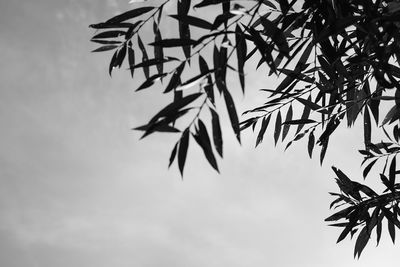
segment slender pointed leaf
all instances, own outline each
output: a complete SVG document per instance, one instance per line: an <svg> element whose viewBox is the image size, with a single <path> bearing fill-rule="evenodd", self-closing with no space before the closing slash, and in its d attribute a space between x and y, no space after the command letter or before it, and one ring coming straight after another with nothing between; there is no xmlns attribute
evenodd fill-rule
<svg viewBox="0 0 400 267"><path fill-rule="evenodd" d="M183 172L186 160L189 143L189 138L190 134L189 129L186 129L183 133L181 137L179 146L178 155L178 164L181 175L183 178Z"/></svg>
<svg viewBox="0 0 400 267"><path fill-rule="evenodd" d="M213 109L211 107L210 110L212 117L212 128L214 145L216 150L221 157L222 159L223 155L223 142L221 130L220 122L218 113Z"/></svg>
<svg viewBox="0 0 400 267"><path fill-rule="evenodd" d="M276 117L275 127L274 136L275 144L276 146L278 139L279 141L279 137L281 132L282 123L281 114L280 110L279 110Z"/></svg>

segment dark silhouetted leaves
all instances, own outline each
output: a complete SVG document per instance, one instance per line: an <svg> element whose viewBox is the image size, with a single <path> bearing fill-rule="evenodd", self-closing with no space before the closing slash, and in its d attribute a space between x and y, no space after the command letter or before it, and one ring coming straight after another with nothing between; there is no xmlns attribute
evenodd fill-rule
<svg viewBox="0 0 400 267"><path fill-rule="evenodd" d="M212 117L212 123L213 139L215 148L218 153L222 158L223 156L223 142L221 129L219 117L218 113L213 109L211 107L210 110Z"/></svg>
<svg viewBox="0 0 400 267"><path fill-rule="evenodd" d="M128 43L128 61L130 68L131 76L133 79L134 73L134 68L131 67L135 65L135 53L132 47L132 43L130 40Z"/></svg>
<svg viewBox="0 0 400 267"><path fill-rule="evenodd" d="M143 43L139 35L138 36L138 45L142 53L142 62L148 61L149 58L148 57L147 52ZM149 73L149 67L147 66L143 66L143 71L146 78L147 79L149 79L150 74Z"/></svg>
<svg viewBox="0 0 400 267"><path fill-rule="evenodd" d="M186 129L183 133L180 140L178 154L178 164L181 174L183 178L183 172L186 160L187 153L189 144L189 138L190 134L189 129Z"/></svg>
<svg viewBox="0 0 400 267"><path fill-rule="evenodd" d="M260 130L257 137L256 142L256 147L263 141L264 135L268 126L270 120L270 116L266 116L268 117L263 117L263 118Z"/></svg>
<svg viewBox="0 0 400 267"><path fill-rule="evenodd" d="M175 39L165 39L155 42L148 44L150 45L162 47L168 48L166 47L176 47L189 46L197 44L197 41L189 39L177 38Z"/></svg>
<svg viewBox="0 0 400 267"><path fill-rule="evenodd" d="M107 45L100 47L92 51L93 52L100 52L112 50L118 47L118 45Z"/></svg>
<svg viewBox="0 0 400 267"><path fill-rule="evenodd" d="M177 88L180 83L180 78L185 66L185 62L182 62L176 69L173 74L165 90L164 89L164 93L167 93Z"/></svg>
<svg viewBox="0 0 400 267"><path fill-rule="evenodd" d="M198 129L197 127L196 132L193 136L202 149L206 158L211 166L218 172L219 172L218 166L212 150L210 139L207 131L206 127L203 122L199 119L198 122Z"/></svg>
<svg viewBox="0 0 400 267"><path fill-rule="evenodd" d="M156 81L161 80L161 78L167 75L167 73L164 73L160 74L156 74L150 77L142 84L135 90L138 91L139 91L147 88L153 85Z"/></svg>
<svg viewBox="0 0 400 267"><path fill-rule="evenodd" d="M308 144L308 153L310 158L312 158L312 154L315 143L315 138L312 130L309 135Z"/></svg>
<svg viewBox="0 0 400 267"><path fill-rule="evenodd" d="M99 39L114 38L126 35L124 31L114 30L113 31L109 31L103 32L98 34L91 38L94 39Z"/></svg>
<svg viewBox="0 0 400 267"><path fill-rule="evenodd" d="M176 156L177 151L179 143L178 141L174 146L172 150L170 155L168 169L171 166L174 161L174 160Z"/></svg>
<svg viewBox="0 0 400 267"><path fill-rule="evenodd" d="M106 21L106 24L114 24L122 22L139 16L144 14L154 9L154 7L150 7L148 6L146 7L142 7L138 8L125 12L110 19Z"/></svg>
<svg viewBox="0 0 400 267"><path fill-rule="evenodd" d="M284 124L282 132L282 143L286 137L288 133L290 128L290 124ZM293 114L293 110L292 105L290 105L287 112L286 116L285 121L291 121L292 119Z"/></svg>
<svg viewBox="0 0 400 267"><path fill-rule="evenodd" d="M188 15L170 15L170 17L177 19L180 23L188 25L194 26L205 29L210 30L212 30L213 26L212 24L207 21L197 17L195 17Z"/></svg>
<svg viewBox="0 0 400 267"><path fill-rule="evenodd" d="M177 6L178 16L186 16L188 13L190 7L191 1L189 0L178 0L177 2ZM183 40L190 40L191 38L189 25L181 22L180 20L179 22L179 38ZM185 56L189 61L190 64L191 46L189 45L183 45L182 48Z"/></svg>
<svg viewBox="0 0 400 267"><path fill-rule="evenodd" d="M161 42L162 40L161 34L159 29L159 25L154 21L153 25L153 29L155 40L154 44L155 43ZM163 59L164 57L163 47L161 46L154 46L154 55L155 59ZM159 74L163 73L163 62L161 62L156 65L156 66L158 73Z"/></svg>
<svg viewBox="0 0 400 267"><path fill-rule="evenodd" d="M204 85L204 89L209 99L213 104L215 103L213 85L211 75L208 75L206 84ZM199 56L199 65L200 71L202 74L209 73L210 71L208 66L206 62L202 56Z"/></svg>
<svg viewBox="0 0 400 267"><path fill-rule="evenodd" d="M244 34L239 26L237 25L235 30L236 44L237 45L236 49L238 64L238 70L239 78L243 93L245 92L245 87L244 68L244 64L246 59L247 51L247 46Z"/></svg>
<svg viewBox="0 0 400 267"><path fill-rule="evenodd" d="M231 95L227 89L226 88L223 92L224 97L230 120L232 127L233 130L239 143L241 142L240 133L240 129L239 122L237 114L235 105Z"/></svg>
<svg viewBox="0 0 400 267"><path fill-rule="evenodd" d="M275 128L274 135L275 144L276 146L278 139L279 141L279 138L281 131L282 122L281 115L280 111L279 110L276 116Z"/></svg>

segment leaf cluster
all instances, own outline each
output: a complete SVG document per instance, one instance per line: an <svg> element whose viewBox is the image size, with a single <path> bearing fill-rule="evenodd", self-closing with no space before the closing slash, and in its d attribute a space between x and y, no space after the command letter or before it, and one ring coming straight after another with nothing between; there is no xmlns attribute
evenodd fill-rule
<svg viewBox="0 0 400 267"><path fill-rule="evenodd" d="M223 136L220 120L221 104L227 112L231 128L240 144L241 132L250 127L256 134L255 146L260 145L270 126L275 144L286 142L286 148L307 136L307 152L311 158L319 147L319 160L322 165L330 141L341 124L351 128L358 119L362 121L364 146L360 152L364 157L363 173L364 179L380 159L386 160L379 177L387 189L380 195L365 185L351 180L341 170L334 168L340 193L333 193L337 198L330 207L348 206L326 219L330 221L345 220L334 225L345 227L337 242L359 230L354 255L359 257L375 228L379 244L382 220L387 218L391 239L395 239L394 229L400 225L397 218L398 212L399 187L395 180L396 171L396 155L400 151L399 138L400 103L400 69L398 64L400 55L400 5L397 1L361 0L342 1L252 0L248 1L228 0L180 0L172 2L167 0L156 6L140 6L100 23L90 25L96 32L91 41L102 45L92 52L114 51L109 66L109 73L126 62L133 78L137 69L141 69L145 78L136 91L145 90L153 86L162 84L164 94L171 95L173 100L151 118L148 123L134 129L144 131L143 137L158 132L178 133L179 137L172 150L169 161L170 166L177 158L177 165L183 176L190 140L194 139L212 168L218 171L218 156L223 158ZM244 95L247 89L245 68L250 66L261 72L260 66L268 68L264 76L276 76L279 82L275 87L259 89L265 94L265 102L244 112L241 117L237 111L232 88L239 87ZM163 36L163 23L166 19L176 24L178 30L176 36ZM390 141L372 142L373 131L384 133ZM176 13L163 15L164 7L169 2L176 6ZM227 83L227 75L235 75L239 82L237 87ZM388 106L390 110L382 115L382 106ZM151 32L151 40L147 38L144 32ZM392 126L391 137L386 130ZM182 56L176 56L178 50L182 51ZM210 20L209 14L215 15Z"/></svg>

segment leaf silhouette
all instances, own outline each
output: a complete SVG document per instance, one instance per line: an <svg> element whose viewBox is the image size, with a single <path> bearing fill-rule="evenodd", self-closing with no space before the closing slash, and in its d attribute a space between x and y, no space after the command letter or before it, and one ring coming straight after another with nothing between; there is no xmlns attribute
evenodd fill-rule
<svg viewBox="0 0 400 267"><path fill-rule="evenodd" d="M106 24L114 24L118 23L137 17L146 13L154 9L154 7L146 6L147 7L142 7L138 8L125 12L110 19L106 21Z"/></svg>

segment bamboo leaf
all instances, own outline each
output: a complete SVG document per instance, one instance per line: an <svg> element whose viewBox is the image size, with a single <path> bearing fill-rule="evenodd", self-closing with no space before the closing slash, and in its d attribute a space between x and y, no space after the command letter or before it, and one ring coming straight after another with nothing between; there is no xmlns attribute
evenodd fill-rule
<svg viewBox="0 0 400 267"><path fill-rule="evenodd" d="M148 7L142 7L138 8L125 12L110 19L105 22L107 24L115 24L137 17L146 13L154 9L154 7L146 6Z"/></svg>
<svg viewBox="0 0 400 267"><path fill-rule="evenodd" d="M197 43L197 41L196 40L180 38L173 38L169 39L165 39L150 43L149 45L162 47L166 48L177 47L183 47L187 46L196 45Z"/></svg>
<svg viewBox="0 0 400 267"><path fill-rule="evenodd" d="M135 53L132 47L132 42L130 41L128 41L128 61L130 68L131 77L133 78L134 74L134 69L130 67L135 65Z"/></svg>
<svg viewBox="0 0 400 267"><path fill-rule="evenodd" d="M111 30L113 31L109 31L103 32L98 34L91 38L93 39L91 40L95 39L99 39L114 38L115 38L126 35L124 31L116 30Z"/></svg>
<svg viewBox="0 0 400 267"><path fill-rule="evenodd" d="M178 146L179 142L179 140L174 146L173 150L172 150L170 155L168 168L170 168L170 167L174 161L174 160L176 156Z"/></svg>
<svg viewBox="0 0 400 267"><path fill-rule="evenodd" d="M92 52L102 52L112 50L118 47L118 45L104 45L106 46L102 46L96 49L91 51Z"/></svg>
<svg viewBox="0 0 400 267"><path fill-rule="evenodd" d="M172 76L165 90L164 89L164 93L167 93L177 88L181 81L181 79L180 78L185 66L185 61L184 61L177 67Z"/></svg>
<svg viewBox="0 0 400 267"><path fill-rule="evenodd" d="M290 124L284 124L282 134L282 143L286 137L288 133L290 128ZM293 114L293 110L292 105L290 105L287 112L286 116L285 121L291 121L292 119Z"/></svg>
<svg viewBox="0 0 400 267"><path fill-rule="evenodd" d="M365 180L367 176L374 164L376 163L377 159L372 160L366 167L365 167L363 171L363 176Z"/></svg>
<svg viewBox="0 0 400 267"><path fill-rule="evenodd" d="M264 135L268 126L270 119L271 116L270 115L266 117L263 117L262 124L258 135L256 141L256 146L255 144L256 148L263 140Z"/></svg>
<svg viewBox="0 0 400 267"><path fill-rule="evenodd" d="M150 77L135 90L138 91L139 91L147 88L153 85L156 81L160 80L167 75L167 73L164 73L160 74L156 74Z"/></svg>
<svg viewBox="0 0 400 267"><path fill-rule="evenodd" d="M244 66L246 58L247 52L247 48L246 39L244 38L244 34L241 29L239 25L237 25L236 28L235 32L236 42L236 50L238 65L238 69L239 79L243 94L245 91L245 85L244 70Z"/></svg>
<svg viewBox="0 0 400 267"><path fill-rule="evenodd" d="M149 58L148 57L147 52L143 43L139 35L138 36L138 44L140 51L141 49L142 55L142 62L148 61ZM149 79L150 74L149 73L149 67L147 66L143 66L143 71L146 78L147 79Z"/></svg>
<svg viewBox="0 0 400 267"><path fill-rule="evenodd" d="M282 123L281 114L280 110L279 110L276 117L275 127L274 136L275 144L276 146L278 139L279 141L279 135L280 137Z"/></svg>
<svg viewBox="0 0 400 267"><path fill-rule="evenodd" d="M308 144L308 153L310 158L312 158L312 154L315 143L315 137L313 133L313 131L311 131L309 135Z"/></svg>
<svg viewBox="0 0 400 267"><path fill-rule="evenodd" d="M171 15L169 16L175 19L176 19L183 24L189 25L205 29L210 30L214 29L213 28L213 25L209 22L200 18L191 16L189 15Z"/></svg>
<svg viewBox="0 0 400 267"><path fill-rule="evenodd" d="M183 133L181 137L179 146L178 155L178 164L181 175L183 178L183 172L186 160L189 143L189 129L186 129Z"/></svg>
<svg viewBox="0 0 400 267"><path fill-rule="evenodd" d="M196 132L193 136L202 149L205 156L211 166L218 172L219 172L218 166L212 150L211 144L207 130L203 122L199 119L198 122L198 128Z"/></svg>
<svg viewBox="0 0 400 267"><path fill-rule="evenodd" d="M358 257L359 258L362 252L367 244L369 240L370 235L367 230L367 226L365 226L361 231L356 241L354 253L354 257Z"/></svg>
<svg viewBox="0 0 400 267"><path fill-rule="evenodd" d="M231 95L227 89L225 88L223 92L224 97L227 109L231 124L233 130L239 143L241 142L240 133L240 127L238 118L235 105Z"/></svg>
<svg viewBox="0 0 400 267"><path fill-rule="evenodd" d="M153 27L153 31L155 39L154 43L160 42L162 41L161 32L160 32L158 24L154 20ZM164 57L163 47L161 46L154 46L154 55L155 59L163 59ZM158 73L159 74L163 73L163 63L161 60L156 66Z"/></svg>
<svg viewBox="0 0 400 267"><path fill-rule="evenodd" d="M207 82L204 87L204 89L207 95L209 100L214 104L215 103L213 86L212 79L210 75L208 75L207 78ZM199 59L199 64L200 72L203 73L209 73L209 68L206 62L202 56L200 54Z"/></svg>
<svg viewBox="0 0 400 267"><path fill-rule="evenodd" d="M218 113L213 109L211 107L210 110L212 117L212 128L214 145L216 150L221 157L222 159L223 155L223 142L221 130L220 122Z"/></svg>

